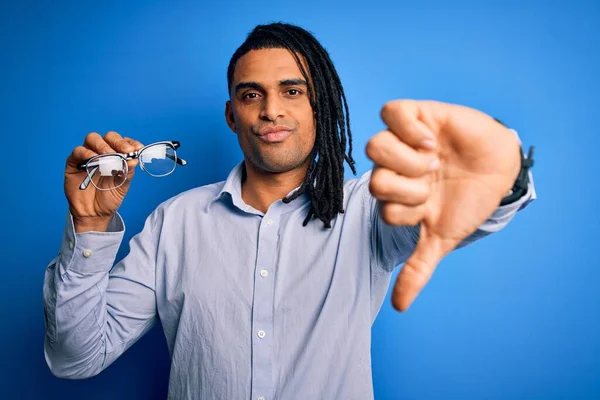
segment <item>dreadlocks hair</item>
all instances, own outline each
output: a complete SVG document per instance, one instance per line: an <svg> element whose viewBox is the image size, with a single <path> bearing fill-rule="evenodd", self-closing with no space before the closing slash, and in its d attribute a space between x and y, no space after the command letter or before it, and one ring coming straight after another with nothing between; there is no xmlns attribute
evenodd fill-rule
<svg viewBox="0 0 600 400"><path fill-rule="evenodd" d="M339 76L328 53L312 34L300 27L283 23L273 23L266 25L258 25L248 35L245 41L235 52L231 58L227 71L228 89L230 93L236 64L243 55L253 50L279 48L289 50L294 57L308 87L308 94L315 117L316 140L309 157L311 159L304 182L298 189L283 200L287 204L306 192L311 202L308 214L303 222L304 227L313 217L323 221L325 228L330 228L332 219L339 213L344 213L343 204L344 160L348 163L352 171L356 175L355 162L352 157L352 140L348 107ZM308 72L299 59L301 55L306 61ZM309 72L312 76L313 87L309 78ZM346 154L346 144L349 148Z"/></svg>

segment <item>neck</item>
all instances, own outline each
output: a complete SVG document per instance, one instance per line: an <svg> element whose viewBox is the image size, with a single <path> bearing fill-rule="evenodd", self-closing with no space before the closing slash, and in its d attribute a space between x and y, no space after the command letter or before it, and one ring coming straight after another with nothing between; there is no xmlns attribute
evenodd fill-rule
<svg viewBox="0 0 600 400"><path fill-rule="evenodd" d="M242 198L245 203L262 212L265 213L271 204L276 201L284 198L293 190L302 184L305 178L308 167L308 162L300 167L289 171L278 173L267 172L257 168L249 161L245 159L245 176L242 182Z"/></svg>

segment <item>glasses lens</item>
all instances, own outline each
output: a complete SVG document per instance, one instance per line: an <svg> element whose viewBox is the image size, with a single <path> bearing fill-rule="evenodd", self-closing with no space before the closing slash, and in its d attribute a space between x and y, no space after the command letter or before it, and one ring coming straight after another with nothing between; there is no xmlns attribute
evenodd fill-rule
<svg viewBox="0 0 600 400"><path fill-rule="evenodd" d="M87 171L88 175L91 179L92 184L99 190L111 190L120 186L125 182L127 175L127 166L126 162L122 157L111 155L104 156L100 155L95 158L91 159L88 163Z"/></svg>
<svg viewBox="0 0 600 400"><path fill-rule="evenodd" d="M174 171L177 159L175 150L170 144L157 144L146 148L140 153L139 158L141 165L147 173L153 176L158 177L167 175Z"/></svg>

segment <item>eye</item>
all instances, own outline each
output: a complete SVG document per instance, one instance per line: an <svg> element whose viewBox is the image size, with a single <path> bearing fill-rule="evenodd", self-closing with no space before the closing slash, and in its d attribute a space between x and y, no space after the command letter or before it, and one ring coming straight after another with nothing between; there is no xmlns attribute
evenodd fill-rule
<svg viewBox="0 0 600 400"><path fill-rule="evenodd" d="M296 89L289 89L287 92L287 94L293 97L296 97L303 93L300 90Z"/></svg>
<svg viewBox="0 0 600 400"><path fill-rule="evenodd" d="M242 99L246 100L250 100L255 99L259 96L259 94L255 92L251 92L244 94L242 97Z"/></svg>

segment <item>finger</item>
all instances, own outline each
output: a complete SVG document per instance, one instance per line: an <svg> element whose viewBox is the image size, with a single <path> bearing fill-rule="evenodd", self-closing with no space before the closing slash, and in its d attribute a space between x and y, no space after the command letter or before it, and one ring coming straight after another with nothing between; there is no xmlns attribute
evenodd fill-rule
<svg viewBox="0 0 600 400"><path fill-rule="evenodd" d="M380 166L409 177L418 177L430 172L435 171L440 165L439 159L434 152L426 152L418 151L408 145L401 140L388 129L379 133L369 140L366 147L366 154L374 163Z"/></svg>
<svg viewBox="0 0 600 400"><path fill-rule="evenodd" d="M134 151L137 151L144 147L144 145L140 142L134 139L127 137L123 137L123 139L127 141L134 149Z"/></svg>
<svg viewBox="0 0 600 400"><path fill-rule="evenodd" d="M127 137L123 137L123 140L127 141L133 150L130 151L139 151L142 147L143 149L144 145L138 141ZM131 175L140 161L136 157L136 159L129 160L127 161L130 173Z"/></svg>
<svg viewBox="0 0 600 400"><path fill-rule="evenodd" d="M424 203L429 199L431 184L431 179L427 176L417 178L413 178L400 175L386 168L375 168L372 173L369 186L370 191L374 197L381 201L388 202L397 203L408 206L416 206Z"/></svg>
<svg viewBox="0 0 600 400"><path fill-rule="evenodd" d="M413 148L421 148L431 150L437 147L436 137L433 131L420 119L424 117L421 107L425 107L424 102L420 102L405 100L399 100L386 103L382 109L381 114L382 119L392 133L393 133L403 141Z"/></svg>
<svg viewBox="0 0 600 400"><path fill-rule="evenodd" d="M397 277L392 294L392 303L394 308L399 311L406 311L410 306L431 278L437 266L441 260L456 244L449 245L449 241L445 242L437 237L429 237L425 231L425 227L421 225L420 238L415 250L403 267Z"/></svg>
<svg viewBox="0 0 600 400"><path fill-rule="evenodd" d="M394 226L414 226L421 222L424 219L426 208L424 204L416 206L407 206L402 204L378 201L378 204L380 216L387 224Z"/></svg>
<svg viewBox="0 0 600 400"><path fill-rule="evenodd" d="M116 132L110 131L105 134L104 139L110 146L120 153L130 153L136 150L132 144L126 139ZM131 176L135 173L135 168L138 164L138 159L132 159L127 161L128 169L128 175Z"/></svg>
<svg viewBox="0 0 600 400"><path fill-rule="evenodd" d="M77 146L67 158L67 166L77 168L77 165L86 160L97 155L97 153L83 146Z"/></svg>
<svg viewBox="0 0 600 400"><path fill-rule="evenodd" d="M134 147L118 133L113 131L105 133L104 139L116 152L123 153L127 153L135 151Z"/></svg>
<svg viewBox="0 0 600 400"><path fill-rule="evenodd" d="M84 146L98 154L114 153L115 151L98 133L92 132L86 136L84 142Z"/></svg>

